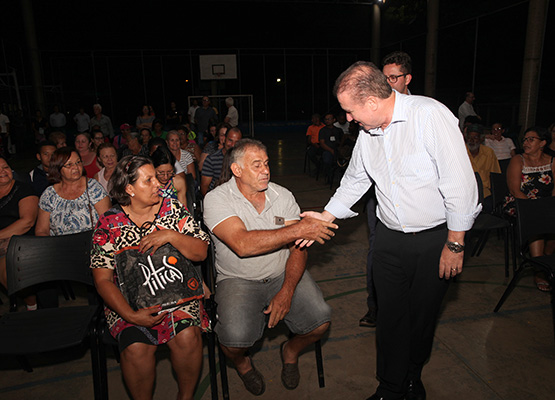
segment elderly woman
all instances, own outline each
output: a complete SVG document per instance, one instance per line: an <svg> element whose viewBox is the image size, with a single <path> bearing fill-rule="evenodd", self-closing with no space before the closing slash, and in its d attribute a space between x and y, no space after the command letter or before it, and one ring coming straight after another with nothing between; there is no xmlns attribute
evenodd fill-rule
<svg viewBox="0 0 555 400"><path fill-rule="evenodd" d="M139 133L135 131L133 131L128 134L127 139L128 143L122 146L119 150L118 158L120 159L126 156L131 155L137 155L148 156L148 144L142 144L142 139ZM151 132L146 129L145 131ZM150 138L150 132L149 135Z"/></svg>
<svg viewBox="0 0 555 400"><path fill-rule="evenodd" d="M171 360L178 382L178 399L193 399L195 385L199 377L202 360L201 329L207 327L202 311L202 306L199 298L192 298L172 311L163 311L159 308L133 308L120 288L119 280L124 274L121 262L123 253L134 246L142 253L150 254L154 258L158 249L168 243L185 258L192 261L202 261L207 255L208 237L179 202L158 196L159 184L154 167L148 158L139 156L127 156L119 162L112 178L111 196L119 203L101 217L94 233L91 265L97 290L104 300L110 332L118 341L121 353L121 367L124 379L134 399L152 399L155 377L155 352L158 345L166 342L171 352Z"/></svg>
<svg viewBox="0 0 555 400"><path fill-rule="evenodd" d="M186 192L186 180L180 175L175 175L175 159L169 149L163 146L159 146L151 155L157 178L160 183L160 188L159 192L160 196L173 199L179 200L183 205L187 205Z"/></svg>
<svg viewBox="0 0 555 400"><path fill-rule="evenodd" d="M95 173L94 179L98 181L108 193L108 183L115 169L117 162L117 153L116 149L114 145L110 143L103 143L98 146L97 152L97 157L98 161L102 168L96 175Z"/></svg>
<svg viewBox="0 0 555 400"><path fill-rule="evenodd" d="M77 233L93 229L100 215L107 211L112 206L105 190L96 180L87 178L80 155L75 149L65 147L55 151L51 158L49 170L49 180L54 183L44 191L39 202L39 210L35 232L36 236L57 236Z"/></svg>
<svg viewBox="0 0 555 400"><path fill-rule="evenodd" d="M96 152L95 152L91 137L87 132L83 132L78 134L75 139L75 147L77 150L82 161L83 168L85 169L87 177L93 178L96 173L100 170L97 160Z"/></svg>
<svg viewBox="0 0 555 400"><path fill-rule="evenodd" d="M537 127L526 129L523 140L523 154L517 155L511 159L507 172L507 182L510 193L504 206L505 211L511 215L515 215L514 198L535 199L555 195L555 186L553 180L555 173L555 167L552 157L543 151L551 142L551 135L545 128ZM530 243L530 252L533 257L545 255L546 241L543 237ZM536 273L535 282L538 289L542 291L550 291L551 287L545 278L541 273Z"/></svg>
<svg viewBox="0 0 555 400"><path fill-rule="evenodd" d="M176 162L178 162L182 169L188 173L192 174L193 178L196 179L195 167L194 162L193 156L187 151L181 149L181 144L179 134L176 130L171 130L168 134L166 139L168 147L171 152L175 158Z"/></svg>
<svg viewBox="0 0 555 400"><path fill-rule="evenodd" d="M10 239L13 235L23 235L29 233L34 225L38 214L38 198L33 189L29 184L17 181L14 179L12 170L5 159L0 156L0 283L7 288L6 263L6 255L7 249ZM35 295L31 295L23 298L29 310L37 309Z"/></svg>

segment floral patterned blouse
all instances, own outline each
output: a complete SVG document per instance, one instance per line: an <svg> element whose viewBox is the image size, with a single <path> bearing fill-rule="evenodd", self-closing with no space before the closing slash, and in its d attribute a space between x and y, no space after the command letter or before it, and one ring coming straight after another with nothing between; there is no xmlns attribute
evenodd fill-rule
<svg viewBox="0 0 555 400"><path fill-rule="evenodd" d="M137 226L128 216L118 204L100 217L93 235L93 242L91 254L91 268L105 268L114 270L114 282L119 288L115 262L115 254L124 248L138 245L142 237L158 229L171 229L179 232L209 242L209 236L204 232L186 209L176 200L164 198L154 222L146 231ZM159 342L155 344L165 343L173 338L178 324L183 323L207 329L209 322L204 318L202 306L199 300L193 300L183 304L177 309L169 313L161 323L151 328L158 333ZM114 311L105 306L107 322L111 333L115 338L125 329L134 325L124 320Z"/></svg>
<svg viewBox="0 0 555 400"><path fill-rule="evenodd" d="M552 169L553 157L549 163L538 167L530 167L525 165L523 160L523 164L521 178L521 183L520 187L522 192L530 199L535 199L552 196L554 186ZM503 208L507 214L514 216L516 213L515 198L511 195L506 197Z"/></svg>
<svg viewBox="0 0 555 400"><path fill-rule="evenodd" d="M99 182L93 179L88 179L87 188L78 198L70 200L60 197L52 185L48 187L41 196L39 202L39 208L50 213L50 236L58 236L79 233L88 230L93 229L98 219L98 214L94 205L106 197L107 193Z"/></svg>

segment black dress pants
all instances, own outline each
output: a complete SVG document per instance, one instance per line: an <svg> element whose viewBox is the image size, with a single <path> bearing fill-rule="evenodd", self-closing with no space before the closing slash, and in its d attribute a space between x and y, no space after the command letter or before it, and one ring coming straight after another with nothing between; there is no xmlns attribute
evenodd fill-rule
<svg viewBox="0 0 555 400"><path fill-rule="evenodd" d="M377 345L377 376L380 383L377 393L387 399L404 398L408 379L420 379L422 368L431 352L436 321L442 300L448 288L448 281L439 277L439 259L447 237L446 224L415 234L393 231L378 221L374 246L373 274L378 306L376 335Z"/></svg>

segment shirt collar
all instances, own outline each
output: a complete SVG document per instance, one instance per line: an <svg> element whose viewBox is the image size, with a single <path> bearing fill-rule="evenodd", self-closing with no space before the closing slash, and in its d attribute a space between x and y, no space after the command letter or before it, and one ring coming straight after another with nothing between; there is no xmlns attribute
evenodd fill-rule
<svg viewBox="0 0 555 400"><path fill-rule="evenodd" d="M390 124L383 131L381 128L377 128L373 129L368 132L371 136L383 136L388 129L395 124L402 123L407 121L407 111L404 99L407 95L402 94L398 92L394 89L392 89L395 95L395 99L393 112Z"/></svg>
<svg viewBox="0 0 555 400"><path fill-rule="evenodd" d="M264 213L269 209L279 196L276 190L272 187L270 182L268 188L265 192L265 202ZM251 204L246 198L240 191L237 185L235 177L236 176L232 176L229 182L231 194L241 201Z"/></svg>

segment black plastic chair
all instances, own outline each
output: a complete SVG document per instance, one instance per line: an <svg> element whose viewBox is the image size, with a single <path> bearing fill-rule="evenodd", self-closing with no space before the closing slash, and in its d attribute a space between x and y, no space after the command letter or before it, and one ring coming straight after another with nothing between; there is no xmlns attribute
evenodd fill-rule
<svg viewBox="0 0 555 400"><path fill-rule="evenodd" d="M24 312L10 312L0 318L0 354L14 356L18 358L26 371L33 372L26 356L39 353L55 352L85 343L90 343L95 399L102 399L99 371L98 346L96 331L97 318L100 311L99 305L94 303L94 286L90 269L90 252L92 231L71 235L52 237L13 236L10 241L6 257L8 284L8 294L12 295L24 289L52 281L65 281L76 282L86 285L89 290L89 305L42 309Z"/></svg>
<svg viewBox="0 0 555 400"><path fill-rule="evenodd" d="M470 256L479 256L486 245L489 235L492 230L503 230L504 248L505 272L505 276L509 277L509 248L511 225L506 219L493 214L481 212L476 219L472 228L469 234L470 237L475 234L479 237L471 248L470 252ZM483 203L483 188L482 181L479 174L475 173L479 194L479 202Z"/></svg>
<svg viewBox="0 0 555 400"><path fill-rule="evenodd" d="M508 221L510 226L509 234L513 274L515 273L517 266L517 257L518 251L516 243L516 219L513 217L506 214L503 209L503 206L505 202L505 197L509 195L509 190L508 188L506 174L500 173L490 173L490 178L493 206L493 214Z"/></svg>
<svg viewBox="0 0 555 400"><path fill-rule="evenodd" d="M554 337L555 340L555 294L553 289L555 286L555 254L533 257L529 253L529 243L531 239L535 239L540 235L550 235L555 234L555 197L549 197L537 199L516 199L517 217L517 228L520 247L520 253L522 260L517 270L498 303L493 311L497 313L516 285L526 267L534 267L542 270L545 274L551 286L551 300L553 321Z"/></svg>

